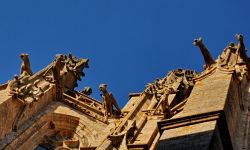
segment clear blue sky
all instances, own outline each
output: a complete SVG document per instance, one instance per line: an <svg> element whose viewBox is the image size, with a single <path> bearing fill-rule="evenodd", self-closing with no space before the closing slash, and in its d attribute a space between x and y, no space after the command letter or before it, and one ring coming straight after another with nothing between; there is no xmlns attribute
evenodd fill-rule
<svg viewBox="0 0 250 150"><path fill-rule="evenodd" d="M0 60L0 82L3 83L12 78L13 74L19 74L21 61L19 57L20 53L29 53L33 72L37 72L51 62L58 53L66 54L70 52L79 57L90 59L90 68L85 71L86 77L79 84L79 90L85 86L90 86L94 89L93 97L100 100L98 86L101 82L108 84L108 88L114 95L121 107L127 102L129 93L134 92L141 92L144 88L147 82L151 82L158 77L164 77L168 71L177 68L183 68L194 69L200 71L202 70L203 60L200 52L198 48L192 45L193 39L202 36L213 57L216 58L230 41L236 42L234 35L241 32L245 37L246 48L250 47L250 0L211 0L207 1L195 0L153 0L149 1L145 0L45 0L38 1L34 0L27 1L13 0L6 1L2 0L0 3L0 48L2 57Z"/></svg>

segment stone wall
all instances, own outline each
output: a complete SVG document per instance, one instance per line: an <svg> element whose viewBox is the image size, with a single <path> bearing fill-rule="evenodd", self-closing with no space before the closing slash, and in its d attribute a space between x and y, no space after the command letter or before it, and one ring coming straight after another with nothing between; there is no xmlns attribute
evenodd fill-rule
<svg viewBox="0 0 250 150"><path fill-rule="evenodd" d="M44 107L48 105L48 103L49 103L55 99L53 99L55 96L55 86L52 85L44 94L39 100L39 102L31 102L33 103L26 105L28 106L24 108L24 103L21 102L21 101L11 97L4 97L7 98L4 102L0 104L0 115L1 113L0 122L1 126L0 127L0 139L4 138L4 137L12 131L14 124L18 125L17 126L17 128L23 124L28 120L32 117L31 116L38 112ZM7 93L8 93L8 91L4 91Z"/></svg>
<svg viewBox="0 0 250 150"><path fill-rule="evenodd" d="M207 122L186 126L173 129L165 130L162 134L156 149L159 150L181 150L185 149L200 150L208 150L210 145L210 142L213 136L213 133L216 127L216 121L209 121L211 122Z"/></svg>

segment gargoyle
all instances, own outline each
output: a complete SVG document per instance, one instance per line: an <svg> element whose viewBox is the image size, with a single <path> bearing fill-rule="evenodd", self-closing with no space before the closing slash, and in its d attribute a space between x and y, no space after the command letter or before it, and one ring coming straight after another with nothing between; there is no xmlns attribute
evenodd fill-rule
<svg viewBox="0 0 250 150"><path fill-rule="evenodd" d="M104 112L106 119L109 116L113 116L114 114L113 106L115 107L119 114L121 111L121 110L113 96L111 92L110 94L107 90L107 85L105 84L101 84L99 87L99 89L102 93L103 105L105 112L105 114Z"/></svg>
<svg viewBox="0 0 250 150"><path fill-rule="evenodd" d="M21 65L21 69L20 74L21 77L26 75L30 75L31 76L33 74L31 70L29 58L28 56L30 55L26 54L21 54L20 56L23 61Z"/></svg>
<svg viewBox="0 0 250 150"><path fill-rule="evenodd" d="M243 40L243 36L240 34L236 34L236 38L238 39L237 51L239 58L238 58L240 62L246 62L248 57L247 56L245 46Z"/></svg>
<svg viewBox="0 0 250 150"><path fill-rule="evenodd" d="M148 85L144 92L149 95L154 96L157 101L157 106L152 108L154 116L155 115L160 114L164 114L164 118L168 118L172 117L175 113L175 111L172 111L172 108L184 101L187 97L188 98L191 92L194 85L193 79L194 77L197 73L192 71L193 70L186 70L179 68L168 73L167 76L162 79L158 79L153 83ZM149 113L151 110L150 108Z"/></svg>
<svg viewBox="0 0 250 150"><path fill-rule="evenodd" d="M195 39L193 44L196 46L198 46L200 49L204 58L205 63L204 68L205 69L211 67L215 62L211 55L209 51L202 42L202 38L200 37L199 39Z"/></svg>
<svg viewBox="0 0 250 150"><path fill-rule="evenodd" d="M21 84L20 80L19 80L17 75L14 75L14 76L13 80L9 81L7 88L9 90L10 94L17 91Z"/></svg>
<svg viewBox="0 0 250 150"><path fill-rule="evenodd" d="M60 70L64 64L62 62L65 60L63 55L57 55L56 59L52 67L53 76L54 82L55 82L59 83L61 79Z"/></svg>
<svg viewBox="0 0 250 150"><path fill-rule="evenodd" d="M169 94L175 94L177 91L177 89L173 89L171 86L170 88L166 88L165 87L164 92L160 98L160 99L157 106L156 105L155 113L161 106L161 109L164 115L164 118L170 118L172 115L170 108L169 101L168 103L168 98Z"/></svg>

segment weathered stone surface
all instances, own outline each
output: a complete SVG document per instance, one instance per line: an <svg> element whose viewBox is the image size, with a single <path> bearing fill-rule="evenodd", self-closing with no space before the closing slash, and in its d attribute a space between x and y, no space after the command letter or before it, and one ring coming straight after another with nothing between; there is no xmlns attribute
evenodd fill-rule
<svg viewBox="0 0 250 150"><path fill-rule="evenodd" d="M212 121L210 122L205 122L197 124L181 127L173 129L165 130L162 134L157 147L156 149L180 150L185 149L205 150L209 149L209 145L213 135L213 131L215 130L216 125L216 121Z"/></svg>
<svg viewBox="0 0 250 150"><path fill-rule="evenodd" d="M86 89L80 92L74 90L78 82L84 74L83 69L88 67L88 59L79 59L70 54L57 56L54 62L35 74L31 70L32 62L27 61L27 54L22 55L26 58L21 66L21 76L16 76L6 84L0 85L0 149L10 150L15 149L23 150L36 149L69 149L90 150L95 149L102 150L106 149L111 150L134 150L155 149L178 150L187 149L196 150L245 150L250 149L250 88L249 71L250 61L247 57L242 35L237 35L238 44L229 43L217 60L213 59L201 39L197 39L194 44L199 46L204 57L205 61L204 71L200 74L190 70L178 69L171 71L163 79L157 79L152 83L148 84L145 90L140 93L130 93L128 103L121 110L112 94L106 90L106 86L99 86L103 94L103 103L90 97L91 89Z"/></svg>

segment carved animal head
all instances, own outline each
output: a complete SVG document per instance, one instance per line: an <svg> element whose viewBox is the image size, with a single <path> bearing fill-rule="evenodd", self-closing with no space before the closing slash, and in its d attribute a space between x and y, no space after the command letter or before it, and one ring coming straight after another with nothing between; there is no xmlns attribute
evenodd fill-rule
<svg viewBox="0 0 250 150"><path fill-rule="evenodd" d="M63 60L61 61L64 66L60 73L62 80L63 85L62 86L66 87L68 89L75 89L73 88L77 87L77 80L81 80L81 76L84 76L84 71L83 73L84 68L88 68L88 59L78 59L70 54L69 53L69 57L71 57L71 59L67 57L63 56L60 56L56 59L60 62L59 60Z"/></svg>
<svg viewBox="0 0 250 150"><path fill-rule="evenodd" d="M106 92L107 90L107 85L105 84L100 84L99 86L99 90L103 92Z"/></svg>
<svg viewBox="0 0 250 150"><path fill-rule="evenodd" d="M57 54L56 57L56 59L64 60L65 58L65 56L61 54Z"/></svg>
<svg viewBox="0 0 250 150"><path fill-rule="evenodd" d="M23 61L29 60L28 56L30 55L22 53L20 56Z"/></svg>
<svg viewBox="0 0 250 150"><path fill-rule="evenodd" d="M195 45L195 46L203 44L202 43L202 37L199 38L194 40L193 44Z"/></svg>
<svg viewBox="0 0 250 150"><path fill-rule="evenodd" d="M243 35L241 34L236 34L235 36L239 41L243 41Z"/></svg>

